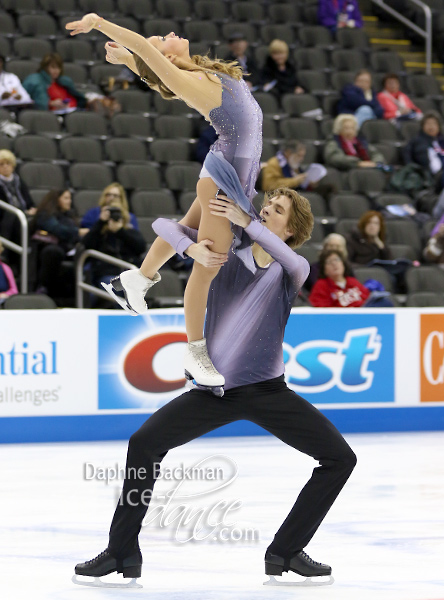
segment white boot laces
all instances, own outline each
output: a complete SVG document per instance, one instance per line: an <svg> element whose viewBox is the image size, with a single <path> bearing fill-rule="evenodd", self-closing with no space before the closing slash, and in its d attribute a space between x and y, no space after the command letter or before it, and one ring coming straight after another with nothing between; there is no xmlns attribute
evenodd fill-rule
<svg viewBox="0 0 444 600"><path fill-rule="evenodd" d="M195 347L191 346L191 351L196 361L207 371L212 374L219 374L215 368L208 354L206 346L200 347Z"/></svg>

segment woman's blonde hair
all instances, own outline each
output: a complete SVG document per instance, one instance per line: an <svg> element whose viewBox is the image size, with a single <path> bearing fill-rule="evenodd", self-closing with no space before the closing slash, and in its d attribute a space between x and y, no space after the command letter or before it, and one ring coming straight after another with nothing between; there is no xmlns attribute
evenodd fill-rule
<svg viewBox="0 0 444 600"><path fill-rule="evenodd" d="M285 53L289 56L289 47L287 43L285 41L277 39L275 39L270 43L268 48L269 54L280 53Z"/></svg>
<svg viewBox="0 0 444 600"><path fill-rule="evenodd" d="M336 117L333 126L333 134L336 135L340 135L341 133L344 122L349 120L353 122L356 128L357 131L358 129L358 123L356 117L352 114L347 114L343 113Z"/></svg>
<svg viewBox="0 0 444 600"><path fill-rule="evenodd" d="M311 208L310 202L303 196L296 191L286 187L280 187L270 191L266 192L264 196L263 207L272 198L283 196L287 197L290 201L290 214L288 220L287 227L294 234L286 240L286 244L293 249L297 248L310 239L314 225L314 219Z"/></svg>
<svg viewBox="0 0 444 600"><path fill-rule="evenodd" d="M193 55L191 59L194 65L184 64L178 68L188 71L198 71L206 73L207 75L215 72L225 74L237 80L241 80L243 76L243 72L241 67L237 61L226 62L216 58L212 59L207 55ZM134 53L133 55L137 69L142 80L152 89L159 92L164 99L171 100L178 98L163 82L143 60L140 56Z"/></svg>
<svg viewBox="0 0 444 600"><path fill-rule="evenodd" d="M0 161L5 161L10 163L15 167L16 167L17 161L15 155L10 151L6 149L2 149L4 150L0 150Z"/></svg>
<svg viewBox="0 0 444 600"><path fill-rule="evenodd" d="M129 212L129 206L125 190L121 184L117 182L113 182L106 187L103 190L99 200L99 207L101 208L104 206L109 204L106 197L109 191L113 188L118 188L120 196L120 201L121 207L127 212ZM115 200L111 201L115 203Z"/></svg>

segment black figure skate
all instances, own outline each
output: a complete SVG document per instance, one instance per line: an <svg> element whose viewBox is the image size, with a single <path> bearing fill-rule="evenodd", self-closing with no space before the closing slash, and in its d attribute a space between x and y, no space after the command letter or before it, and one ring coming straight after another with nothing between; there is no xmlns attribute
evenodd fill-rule
<svg viewBox="0 0 444 600"><path fill-rule="evenodd" d="M332 570L330 566L314 561L303 551L298 552L295 556L287 560L279 556L273 554L267 551L265 558L265 573L270 576L269 580L263 583L264 585L277 586L315 586L330 585L334 583L334 579L331 575ZM276 580L274 576L282 576L283 572L292 571L306 578L301 581L284 581Z"/></svg>
<svg viewBox="0 0 444 600"><path fill-rule="evenodd" d="M105 550L93 559L76 565L75 570L75 575L71 578L74 584L92 587L133 588L141 588L144 587L135 581L141 576L142 562L142 557L140 551L136 552L132 555L124 559L117 559L112 556ZM122 573L124 578L131 580L127 583L115 583L102 581L100 578L113 572ZM78 576L89 577L94 580L78 579Z"/></svg>

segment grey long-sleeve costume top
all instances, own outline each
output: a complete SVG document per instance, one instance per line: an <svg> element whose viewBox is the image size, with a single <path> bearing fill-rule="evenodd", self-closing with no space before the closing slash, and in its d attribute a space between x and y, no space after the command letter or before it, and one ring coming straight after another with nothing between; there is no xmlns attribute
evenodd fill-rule
<svg viewBox="0 0 444 600"><path fill-rule="evenodd" d="M280 376L284 371L282 344L285 328L293 302L309 273L309 263L258 221L252 221L244 230L252 242L256 242L275 260L266 268L260 268L254 262L251 246L245 250L250 253L255 272L251 271L232 249L227 262L213 281L208 299L205 332L209 353L217 370L225 376L225 389L256 383ZM153 224L154 231L166 241L182 256L186 249L197 240L197 231L160 217Z"/></svg>

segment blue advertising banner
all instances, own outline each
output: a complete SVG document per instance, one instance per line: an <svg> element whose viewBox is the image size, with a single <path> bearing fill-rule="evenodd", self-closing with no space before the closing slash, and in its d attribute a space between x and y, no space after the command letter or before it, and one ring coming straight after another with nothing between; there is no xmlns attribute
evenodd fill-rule
<svg viewBox="0 0 444 600"><path fill-rule="evenodd" d="M339 315L291 314L286 330L283 348L287 382L292 389L315 404L394 402L394 314L349 314ZM98 409L136 409L155 410L184 391L185 381L182 368L186 339L183 314L150 314L150 317L130 318L123 316L99 316Z"/></svg>
<svg viewBox="0 0 444 600"><path fill-rule="evenodd" d="M185 332L184 313L164 314L157 315L153 310L147 317L110 316L104 315L99 316L98 364L98 409L142 409L150 411L157 409L184 391L185 382L183 367L183 357L187 340Z"/></svg>
<svg viewBox="0 0 444 600"><path fill-rule="evenodd" d="M286 368L286 376L289 387L313 403L319 404L377 402L394 402L394 314L342 314L292 314L287 325L284 338L284 360Z"/></svg>

